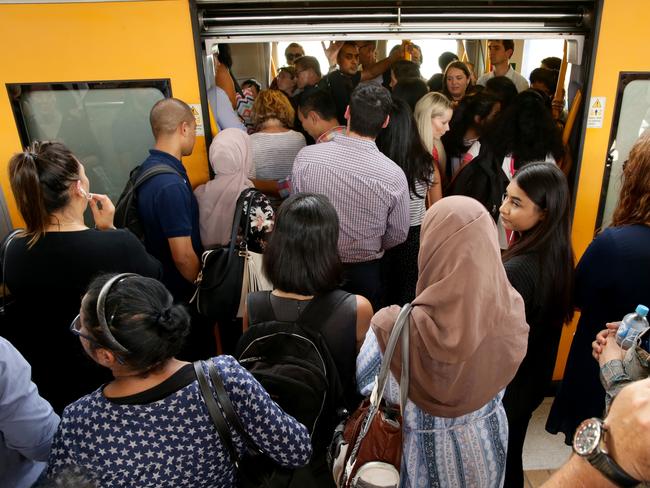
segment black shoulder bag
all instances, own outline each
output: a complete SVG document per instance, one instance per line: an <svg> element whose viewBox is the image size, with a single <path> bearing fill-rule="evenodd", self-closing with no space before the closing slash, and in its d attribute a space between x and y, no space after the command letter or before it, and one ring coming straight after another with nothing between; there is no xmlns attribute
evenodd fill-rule
<svg viewBox="0 0 650 488"><path fill-rule="evenodd" d="M280 466L260 451L244 428L229 398L222 381L212 361L207 361L210 380L216 392L216 399L209 387L208 379L202 366L203 361L197 361L193 363L202 397L207 407L211 418L236 470L238 481L237 485L241 488L284 488L289 485L292 477L292 470ZM235 431L242 439L246 452L243 456L239 455L233 443L231 429Z"/></svg>
<svg viewBox="0 0 650 488"><path fill-rule="evenodd" d="M196 280L196 291L191 300L195 305L199 313L209 318L217 320L232 320L237 314L241 297L245 264L247 253L247 243L249 228L248 221L255 192L253 190L246 199L242 193L238 199L233 220L230 241L228 245L206 250L202 256L202 268ZM242 216L243 206L248 202L246 220L247 220L241 242L237 246L237 236Z"/></svg>

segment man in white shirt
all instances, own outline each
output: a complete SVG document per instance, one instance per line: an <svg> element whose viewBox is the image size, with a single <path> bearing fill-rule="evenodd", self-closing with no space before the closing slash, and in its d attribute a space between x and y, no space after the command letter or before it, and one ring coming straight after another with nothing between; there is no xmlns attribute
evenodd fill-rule
<svg viewBox="0 0 650 488"><path fill-rule="evenodd" d="M520 74L513 69L509 61L513 54L514 50L514 41L509 39L507 40L489 40L488 47L490 62L493 68L492 71L483 75L478 79L477 84L485 86L486 81L497 76L505 76L513 81L519 93L529 88L528 81Z"/></svg>

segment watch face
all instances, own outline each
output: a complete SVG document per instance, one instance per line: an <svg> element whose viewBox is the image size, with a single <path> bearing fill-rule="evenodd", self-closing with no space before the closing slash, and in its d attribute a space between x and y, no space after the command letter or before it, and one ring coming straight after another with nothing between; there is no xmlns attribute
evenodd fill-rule
<svg viewBox="0 0 650 488"><path fill-rule="evenodd" d="M596 450L599 444L601 436L601 425L599 421L595 419L588 419L581 423L579 427L578 427L574 436L573 446L576 453L582 456L588 456Z"/></svg>

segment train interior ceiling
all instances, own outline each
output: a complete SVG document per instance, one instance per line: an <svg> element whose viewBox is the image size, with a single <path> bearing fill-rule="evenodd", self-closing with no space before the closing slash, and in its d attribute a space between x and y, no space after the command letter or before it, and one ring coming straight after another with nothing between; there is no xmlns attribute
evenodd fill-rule
<svg viewBox="0 0 650 488"><path fill-rule="evenodd" d="M570 107L578 89L584 93L590 75L593 44L593 29L597 9L594 1L533 1L512 3L504 1L412 2L303 2L299 1L265 2L263 6L245 2L216 2L208 0L197 0L197 12L206 83L212 85L213 67L212 54L218 50L218 43L230 44L233 61L232 71L239 82L254 78L264 87L268 87L277 69L286 64L284 50L292 41L302 44L306 54L317 57L324 75L329 65L322 46L336 40L378 40L377 59L385 57L392 47L406 39L418 45L424 55L420 73L427 79L439 71L438 55L450 50L474 65L478 77L487 69L487 39L510 38L516 40L511 65L527 79L531 71L539 66L542 59L551 56L562 58L566 41L568 63L564 86L566 108ZM579 116L574 128L571 146L574 161L579 161L581 120ZM568 177L573 185L577 174L575 166Z"/></svg>

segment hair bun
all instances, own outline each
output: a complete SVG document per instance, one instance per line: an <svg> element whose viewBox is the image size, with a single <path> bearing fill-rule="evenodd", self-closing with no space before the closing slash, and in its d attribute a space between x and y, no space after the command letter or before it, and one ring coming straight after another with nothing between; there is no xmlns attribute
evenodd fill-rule
<svg viewBox="0 0 650 488"><path fill-rule="evenodd" d="M183 338L189 333L190 323L190 317L184 306L178 304L174 304L165 308L158 313L156 320L156 325L159 327L161 335L165 335L171 340L177 340Z"/></svg>

